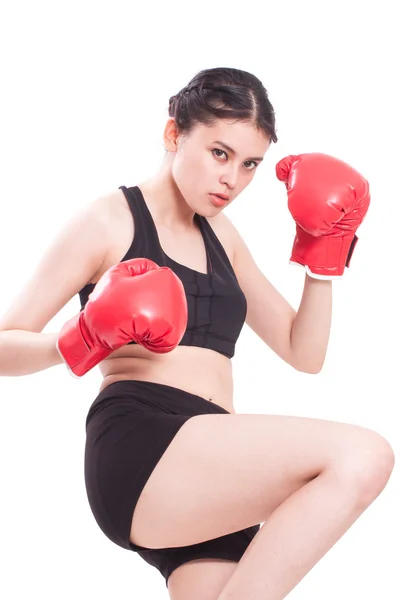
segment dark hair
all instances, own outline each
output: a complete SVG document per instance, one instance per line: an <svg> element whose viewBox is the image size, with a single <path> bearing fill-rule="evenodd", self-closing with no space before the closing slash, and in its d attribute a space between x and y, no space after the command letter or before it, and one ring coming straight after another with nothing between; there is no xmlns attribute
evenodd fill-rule
<svg viewBox="0 0 400 600"><path fill-rule="evenodd" d="M179 131L188 134L197 123L211 125L219 119L227 119L236 121L247 122L253 124L275 143L278 141L275 128L275 115L273 107L269 100L267 91L260 80L252 74L242 70L231 68L214 68L203 70L197 73L188 84L169 100L169 116L175 118Z"/></svg>

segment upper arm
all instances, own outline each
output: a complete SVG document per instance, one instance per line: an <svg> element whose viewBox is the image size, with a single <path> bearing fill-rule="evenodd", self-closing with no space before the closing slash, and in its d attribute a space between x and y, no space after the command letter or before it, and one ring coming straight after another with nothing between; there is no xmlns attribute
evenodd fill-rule
<svg viewBox="0 0 400 600"><path fill-rule="evenodd" d="M46 325L80 289L89 282L102 263L105 257L107 241L106 231L107 227L104 213L103 198L93 201L72 217L68 221L52 241L24 286L13 300L12 304L4 314L0 316L0 330L21 329L40 333Z"/></svg>
<svg viewBox="0 0 400 600"><path fill-rule="evenodd" d="M233 267L240 286L247 299L247 311L246 322L257 335L282 359L293 366L290 339L292 323L296 315L296 311L265 276L257 265L249 249L233 224L228 220L234 247Z"/></svg>

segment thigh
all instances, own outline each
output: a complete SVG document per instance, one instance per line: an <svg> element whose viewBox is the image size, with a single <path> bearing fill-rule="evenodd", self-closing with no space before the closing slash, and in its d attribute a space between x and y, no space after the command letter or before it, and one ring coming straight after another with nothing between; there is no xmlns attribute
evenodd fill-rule
<svg viewBox="0 0 400 600"><path fill-rule="evenodd" d="M361 456L367 451L369 461L375 448L384 450L388 443L376 432L353 425L311 418L256 414L208 414L194 416L184 423L174 437L147 480L134 508L130 536L131 542L147 548L167 548L195 544L234 532L265 521L274 509L296 490L320 474L325 468L341 461L350 464L353 455Z"/></svg>
<svg viewBox="0 0 400 600"><path fill-rule="evenodd" d="M191 561L181 565L173 571L168 580L168 589L171 600L217 600L220 594L233 573L237 566L237 562L212 558L205 558Z"/></svg>

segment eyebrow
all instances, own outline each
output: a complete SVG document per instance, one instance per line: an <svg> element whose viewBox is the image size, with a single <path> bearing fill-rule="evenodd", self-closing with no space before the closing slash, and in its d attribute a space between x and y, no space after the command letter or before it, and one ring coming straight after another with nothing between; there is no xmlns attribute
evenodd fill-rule
<svg viewBox="0 0 400 600"><path fill-rule="evenodd" d="M221 141L215 141L211 143L215 143L220 145L233 154L236 155L236 153L233 149L223 142ZM263 161L263 157L251 157L246 160L248 160Z"/></svg>

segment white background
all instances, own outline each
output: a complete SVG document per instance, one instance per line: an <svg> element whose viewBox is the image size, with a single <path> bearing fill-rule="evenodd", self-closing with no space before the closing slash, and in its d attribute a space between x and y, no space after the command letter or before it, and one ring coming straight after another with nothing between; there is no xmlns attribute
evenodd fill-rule
<svg viewBox="0 0 400 600"><path fill-rule="evenodd" d="M307 416L353 423L377 430L389 440L397 455L400 449L398 419L399 304L397 222L399 215L398 174L399 120L398 61L399 49L395 2L226 2L202 2L197 5L172 0L163 4L112 1L2 2L0 14L1 92L0 130L1 174L0 183L1 213L0 233L1 275L0 313L5 311L66 219L91 200L122 185L134 185L157 171L163 156L162 134L169 99L201 69L227 65L251 71L264 82L276 111L279 142L271 147L254 180L227 211L265 274L296 309L301 298L304 272L288 265L295 227L287 208L285 186L274 178L275 163L286 154L317 151L335 155L361 171L370 181L372 200L351 264L343 279L333 284L334 300L332 331L325 366L319 375L300 374L280 360L246 325L234 356L236 412L267 413ZM87 502L83 476L84 424L87 411L98 391L101 379L97 368L78 381L61 365L30 376L0 378L0 458L1 462L0 541L1 564L0 596L12 600L27 598L169 598L163 578L137 555L112 544L97 527ZM361 518L290 594L292 600L352 598L396 600L400 597L399 566L399 474L396 466L387 487ZM65 321L80 309L77 295L44 329L57 332Z"/></svg>

